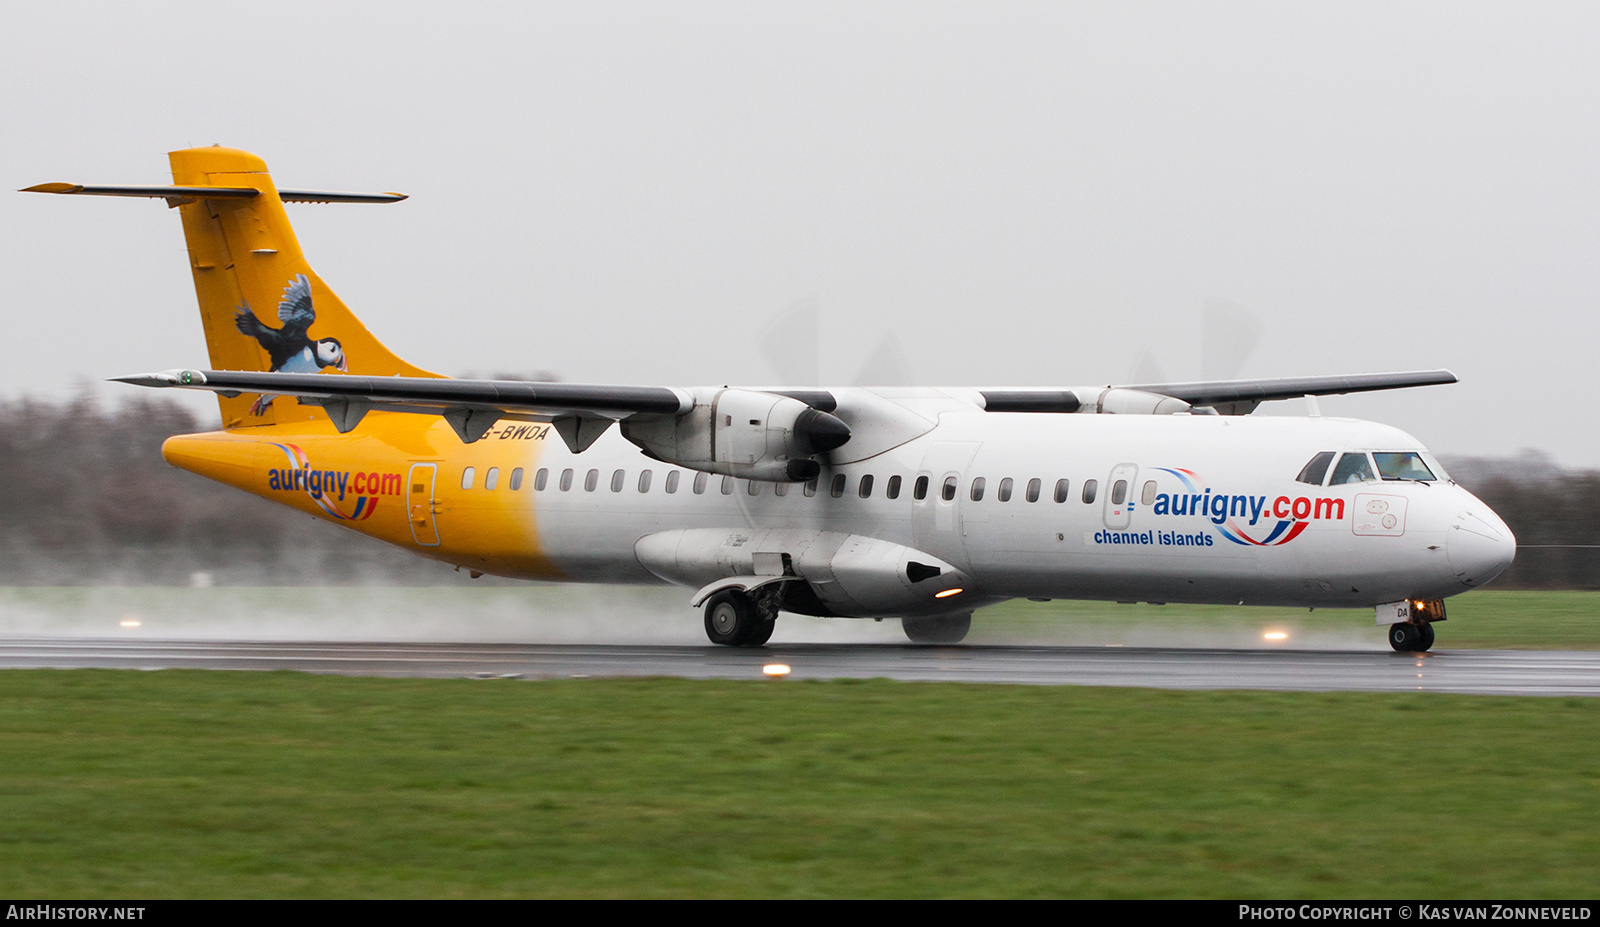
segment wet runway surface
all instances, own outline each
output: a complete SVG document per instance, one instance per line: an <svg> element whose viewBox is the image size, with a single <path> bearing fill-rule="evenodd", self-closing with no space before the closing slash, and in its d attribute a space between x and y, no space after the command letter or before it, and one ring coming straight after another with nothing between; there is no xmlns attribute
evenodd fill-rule
<svg viewBox="0 0 1600 927"><path fill-rule="evenodd" d="M1445 650L1424 654L1360 651L1251 650L1046 646L925 646L885 644L779 644L753 649L706 646L667 646L317 642L273 642L15 637L0 639L0 668L85 668L279 670L373 676L562 678L666 676L696 679L758 679L768 664L788 664L791 679L884 678L912 681L1311 691L1435 692L1600 697L1600 652Z"/></svg>

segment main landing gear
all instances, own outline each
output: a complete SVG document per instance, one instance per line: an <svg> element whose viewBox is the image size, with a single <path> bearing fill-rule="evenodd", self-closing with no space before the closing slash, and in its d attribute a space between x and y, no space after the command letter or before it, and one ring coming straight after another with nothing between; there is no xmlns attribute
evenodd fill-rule
<svg viewBox="0 0 1600 927"><path fill-rule="evenodd" d="M1390 626L1388 638L1392 648L1399 652L1424 652L1430 649L1435 639L1435 633L1430 622L1397 622Z"/></svg>
<svg viewBox="0 0 1600 927"><path fill-rule="evenodd" d="M738 589L725 589L712 594L704 603L704 623L707 635L712 643L730 646L763 646L774 632L779 600L777 586L765 588L755 596Z"/></svg>
<svg viewBox="0 0 1600 927"><path fill-rule="evenodd" d="M905 634L913 643L954 644L962 641L970 630L972 612L954 615L922 616L906 617L902 619L902 626Z"/></svg>

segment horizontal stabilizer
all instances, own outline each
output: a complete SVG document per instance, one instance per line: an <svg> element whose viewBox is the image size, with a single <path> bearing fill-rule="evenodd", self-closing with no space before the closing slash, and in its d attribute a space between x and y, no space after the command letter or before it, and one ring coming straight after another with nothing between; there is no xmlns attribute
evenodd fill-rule
<svg viewBox="0 0 1600 927"><path fill-rule="evenodd" d="M261 191L252 187L190 186L91 186L57 182L23 188L20 192L32 192L105 196L155 198L171 200L223 199L249 199L260 195ZM292 190L278 190L278 196L284 202L335 203L393 203L406 199L408 195L397 193L368 193Z"/></svg>

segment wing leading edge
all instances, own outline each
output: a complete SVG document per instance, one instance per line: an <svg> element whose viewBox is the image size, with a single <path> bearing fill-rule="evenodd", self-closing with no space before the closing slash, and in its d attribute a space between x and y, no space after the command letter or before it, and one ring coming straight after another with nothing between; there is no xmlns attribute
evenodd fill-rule
<svg viewBox="0 0 1600 927"><path fill-rule="evenodd" d="M1437 369L1426 371L1308 377L1134 385L1126 388L1169 396L1197 406L1209 406L1224 414L1248 414L1262 402L1311 396L1341 394L1456 383L1459 379L1449 370Z"/></svg>
<svg viewBox="0 0 1600 927"><path fill-rule="evenodd" d="M549 421L575 453L587 448L615 421L641 416L682 416L694 408L696 399L692 391L662 387L569 384L519 381L227 371L171 370L111 379L140 386L202 389L231 396L246 393L295 397L303 403L322 406L341 432L352 431L368 411L379 410L442 415L467 444L477 440L501 418ZM1202 407L1224 414L1248 414L1264 401L1455 383L1459 379L1447 369L1358 375L1198 382L1064 389L975 389L986 412L1061 413L1114 411L1104 398L1114 392L1154 400L1179 400L1175 408ZM821 412L836 410L838 400L829 390L779 390L770 393L795 399ZM1148 407L1123 405L1117 411L1174 411L1156 401Z"/></svg>
<svg viewBox="0 0 1600 927"><path fill-rule="evenodd" d="M112 378L116 381L144 386L204 389L230 396L245 393L295 397L304 404L323 406L340 432L353 430L368 411L377 410L442 415L466 444L477 441L501 418L550 421L575 453L587 448L612 422L637 415L678 416L692 409L695 401L689 392L660 387L600 386L520 381L405 377L380 377L270 372L174 370Z"/></svg>

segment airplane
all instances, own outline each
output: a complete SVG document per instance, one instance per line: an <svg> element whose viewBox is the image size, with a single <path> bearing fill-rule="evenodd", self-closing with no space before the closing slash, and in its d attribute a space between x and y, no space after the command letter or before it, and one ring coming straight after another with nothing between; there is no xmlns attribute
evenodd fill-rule
<svg viewBox="0 0 1600 927"><path fill-rule="evenodd" d="M577 384L447 378L412 365L387 349L305 262L284 203L395 203L406 196L278 189L257 155L211 146L170 152L172 185L133 187L40 184L22 192L166 199L182 222L211 365L112 378L139 386L212 391L219 401L223 430L168 438L161 451L168 463L478 575L599 583L668 583L690 588L710 642L732 646L765 645L780 613L899 621L911 642L953 644L966 638L975 609L1014 598L1372 609L1396 652L1428 651L1447 597L1488 583L1514 560L1516 538L1495 512L1456 483L1420 441L1391 426L1318 414L1315 396L1453 383L1449 370L1252 380L1033 388L686 387ZM1306 398L1307 417L1249 417L1263 401Z"/></svg>

